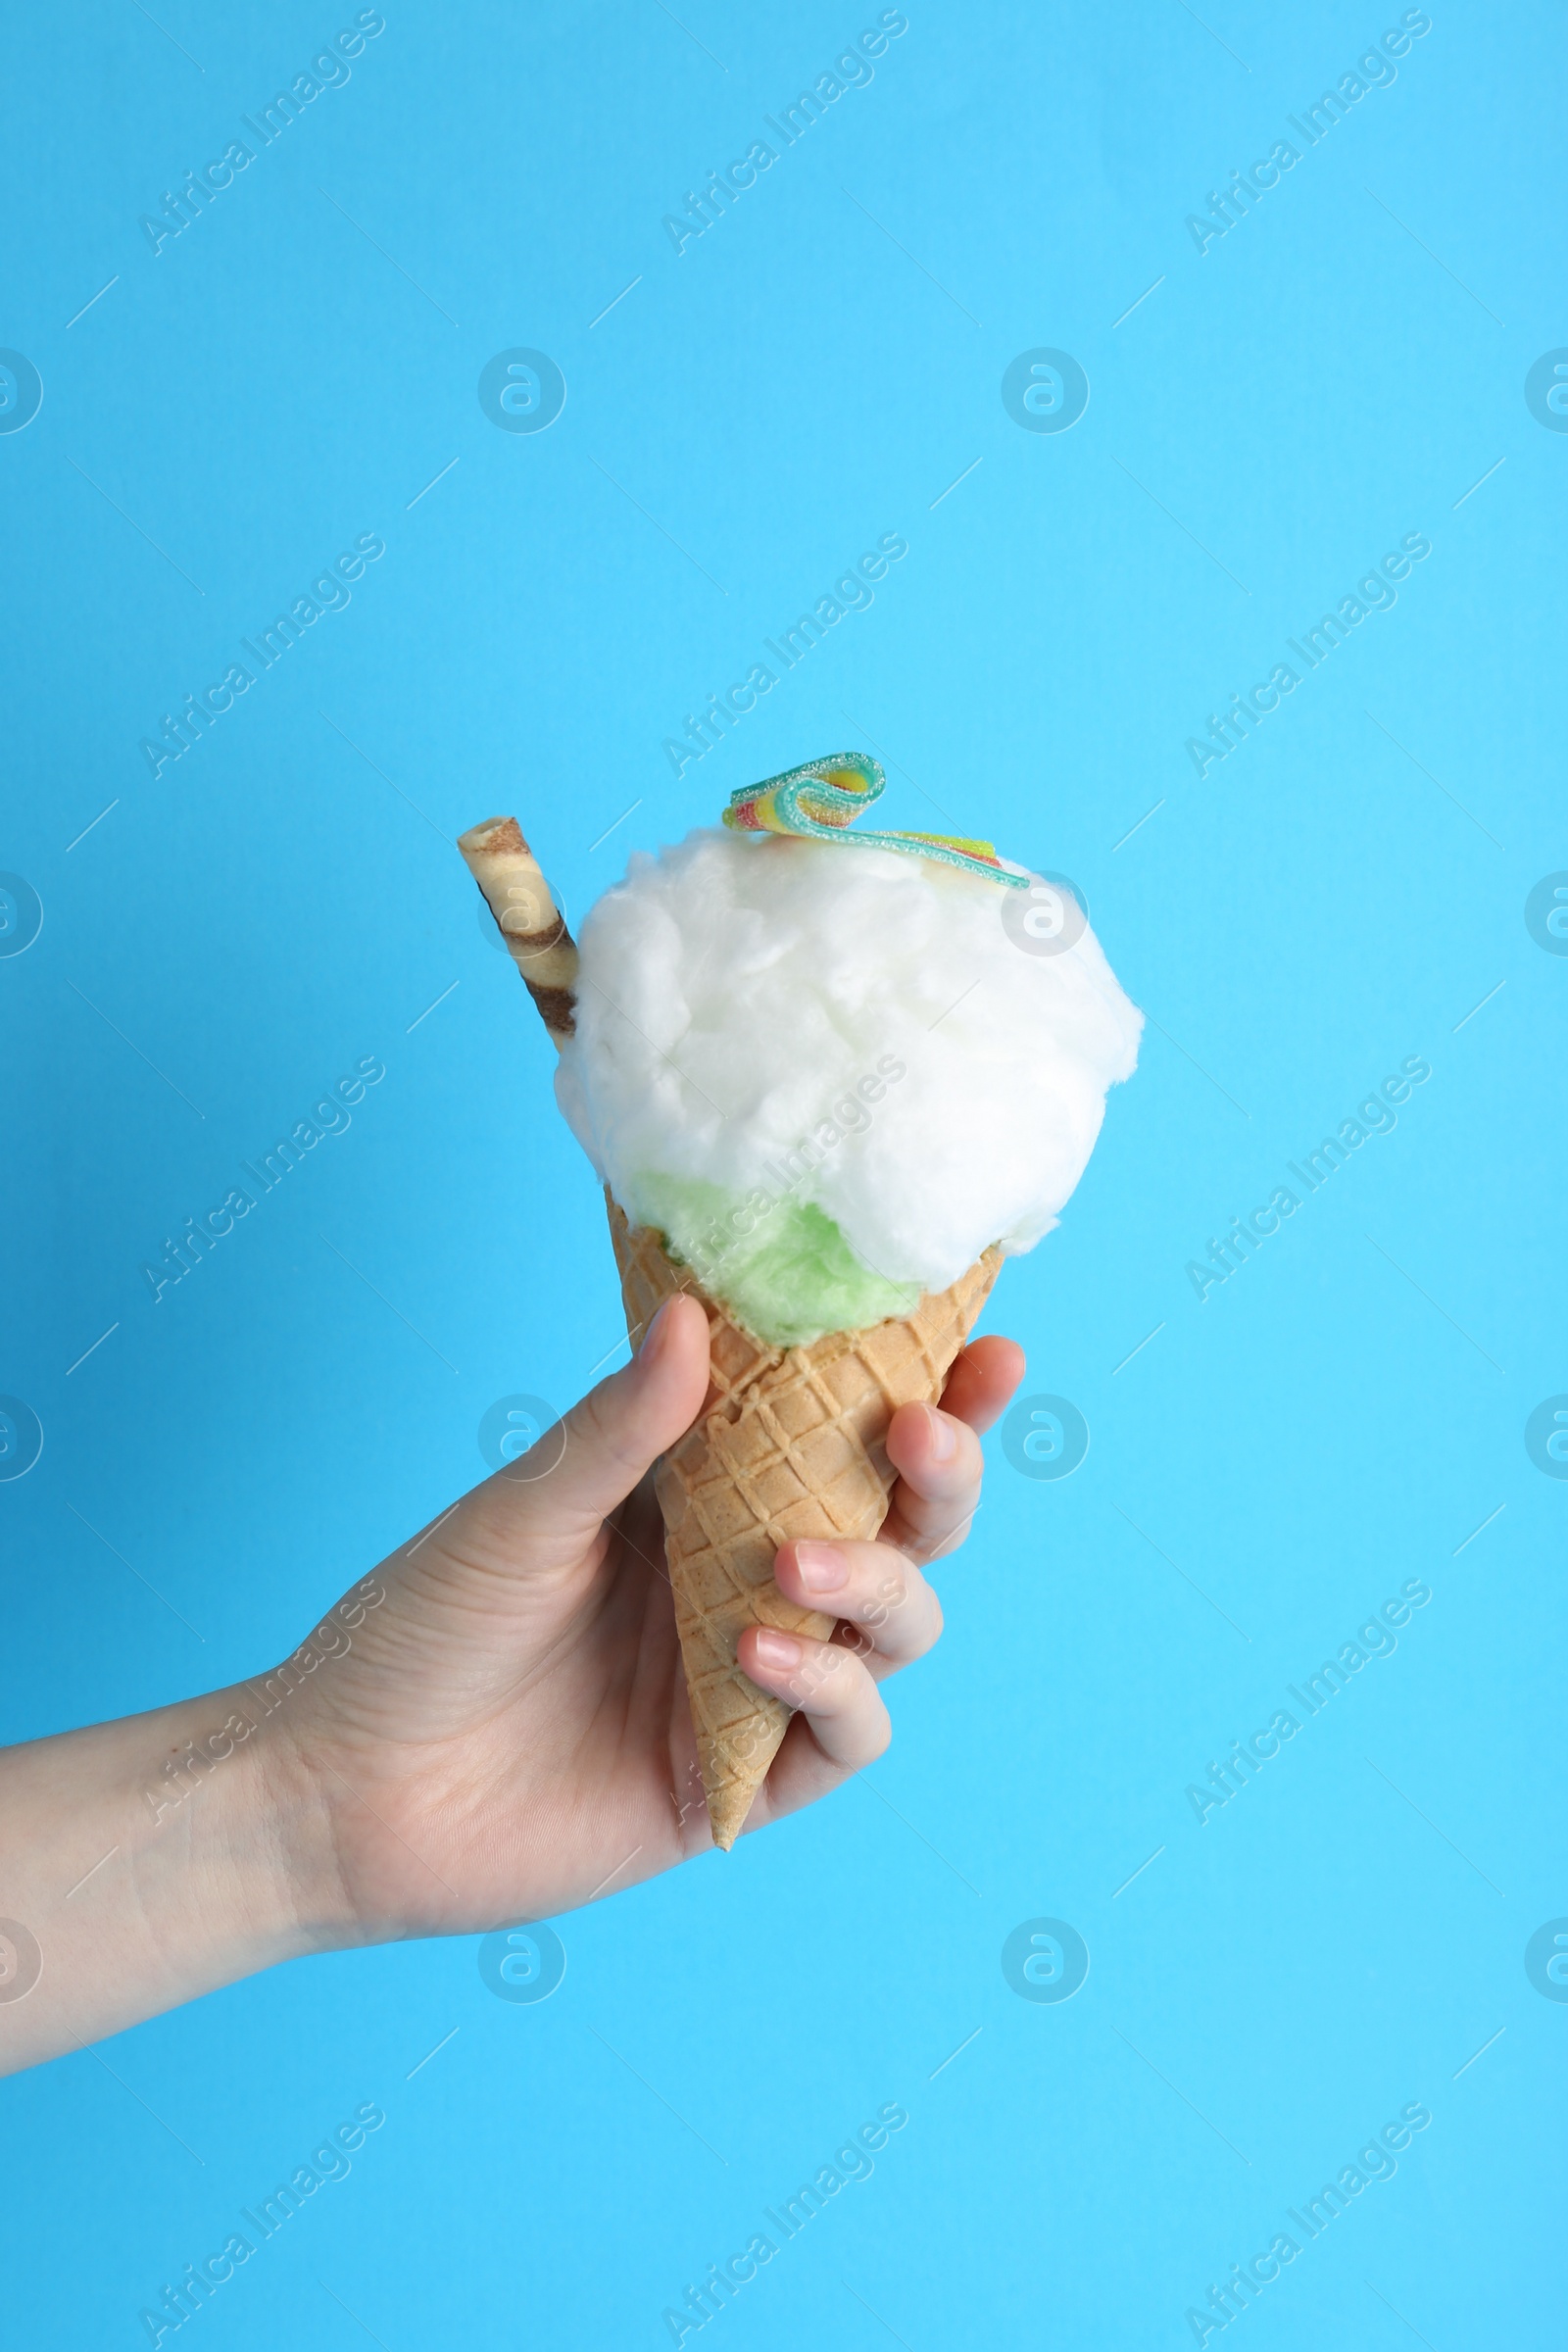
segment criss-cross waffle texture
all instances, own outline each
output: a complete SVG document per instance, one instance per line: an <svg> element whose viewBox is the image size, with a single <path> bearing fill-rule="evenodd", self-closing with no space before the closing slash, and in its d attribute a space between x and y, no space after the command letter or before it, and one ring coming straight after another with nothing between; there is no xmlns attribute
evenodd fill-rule
<svg viewBox="0 0 1568 2352"><path fill-rule="evenodd" d="M774 1551L787 1539L875 1540L886 1515L895 1474L884 1446L890 1417L906 1401L936 1401L997 1276L1003 1254L993 1248L949 1290L923 1298L909 1315L787 1350L765 1346L735 1323L647 1228L635 1229L606 1195L632 1346L666 1298L685 1290L706 1309L710 1331L709 1395L694 1427L660 1462L656 1475L684 1667L713 1837L720 1848L731 1847L789 1725L791 1709L751 1682L735 1661L739 1635L754 1621L826 1640L836 1620L790 1603L772 1581Z"/></svg>

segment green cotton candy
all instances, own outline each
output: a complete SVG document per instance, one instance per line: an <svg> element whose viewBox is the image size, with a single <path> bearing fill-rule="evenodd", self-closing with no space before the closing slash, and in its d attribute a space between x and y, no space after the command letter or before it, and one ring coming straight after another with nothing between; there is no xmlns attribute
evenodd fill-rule
<svg viewBox="0 0 1568 2352"><path fill-rule="evenodd" d="M706 1291L757 1338L773 1347L806 1346L829 1331L858 1330L911 1311L922 1294L919 1283L900 1284L870 1270L855 1255L837 1225L815 1205L785 1197L762 1210L755 1194L746 1202L704 1181L645 1173L636 1182L634 1219L661 1231L671 1258L691 1267ZM752 1227L740 1233L736 1219Z"/></svg>

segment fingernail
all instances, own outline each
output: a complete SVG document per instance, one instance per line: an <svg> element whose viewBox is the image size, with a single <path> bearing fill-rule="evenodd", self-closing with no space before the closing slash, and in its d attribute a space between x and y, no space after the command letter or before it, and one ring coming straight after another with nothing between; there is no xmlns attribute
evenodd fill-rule
<svg viewBox="0 0 1568 2352"><path fill-rule="evenodd" d="M801 1583L810 1592L825 1593L842 1589L848 1580L847 1564L842 1553L830 1544L813 1542L797 1543L795 1556Z"/></svg>
<svg viewBox="0 0 1568 2352"><path fill-rule="evenodd" d="M666 1299L659 1308L646 1328L636 1359L648 1366L655 1362L668 1334L670 1299Z"/></svg>
<svg viewBox="0 0 1568 2352"><path fill-rule="evenodd" d="M928 1406L932 1461L938 1464L946 1463L954 1458L957 1449L957 1434L952 1419L933 1406Z"/></svg>
<svg viewBox="0 0 1568 2352"><path fill-rule="evenodd" d="M789 1635L770 1628L761 1628L758 1633L755 1647L759 1663L769 1668L782 1671L799 1665L803 1653L800 1642Z"/></svg>

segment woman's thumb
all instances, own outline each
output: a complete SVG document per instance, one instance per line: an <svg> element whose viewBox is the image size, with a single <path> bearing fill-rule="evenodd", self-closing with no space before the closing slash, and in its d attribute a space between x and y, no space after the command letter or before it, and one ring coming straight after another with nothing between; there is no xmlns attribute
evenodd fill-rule
<svg viewBox="0 0 1568 2352"><path fill-rule="evenodd" d="M632 1362L588 1393L519 1459L518 1474L498 1473L493 1487L514 1482L526 1497L528 1521L538 1534L577 1533L600 1522L629 1494L657 1459L689 1429L702 1407L709 1386L709 1325L697 1300L679 1294L666 1300L653 1320Z"/></svg>

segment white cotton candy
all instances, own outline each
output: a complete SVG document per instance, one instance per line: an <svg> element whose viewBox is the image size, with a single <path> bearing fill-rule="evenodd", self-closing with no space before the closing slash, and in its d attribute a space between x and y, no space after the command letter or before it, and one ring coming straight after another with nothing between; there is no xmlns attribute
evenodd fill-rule
<svg viewBox="0 0 1568 2352"><path fill-rule="evenodd" d="M803 1169L794 1191L834 1220L858 1256L883 1276L934 1291L951 1285L991 1244L1025 1251L1054 1227L1101 1132L1106 1087L1133 1072L1144 1018L1120 989L1092 931L1054 954L1003 918L1012 893L998 883L913 856L711 828L653 857L634 855L626 879L596 903L583 924L575 1036L563 1050L557 1095L573 1130L634 1224L649 1177L702 1180L740 1201L760 1189L773 1198Z"/></svg>

